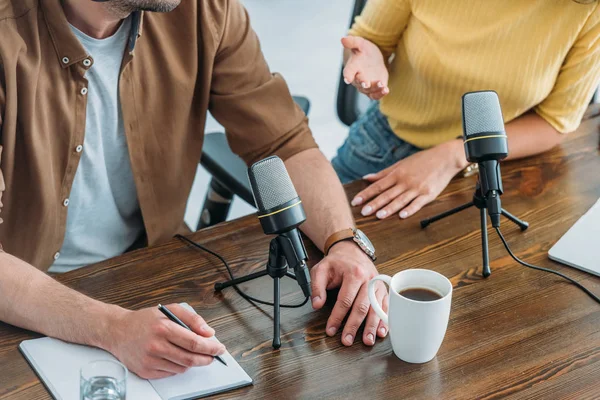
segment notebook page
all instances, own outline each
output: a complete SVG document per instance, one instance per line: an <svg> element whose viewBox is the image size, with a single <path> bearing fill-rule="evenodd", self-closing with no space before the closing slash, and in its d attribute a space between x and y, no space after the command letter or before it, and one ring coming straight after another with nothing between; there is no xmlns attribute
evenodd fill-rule
<svg viewBox="0 0 600 400"><path fill-rule="evenodd" d="M186 373L166 378L149 381L163 400L181 400L194 399L205 396L214 394L252 384L252 380L231 355L227 352L221 356L228 366L226 366L216 360L207 366L191 368Z"/></svg>
<svg viewBox="0 0 600 400"><path fill-rule="evenodd" d="M38 375L55 398L59 400L79 400L80 374L80 368L93 361L100 360L116 360L111 354L100 349L68 343L52 338L45 337L43 338L23 341L19 346L22 352L36 371ZM127 399L161 400L148 381L140 378L129 371L127 379Z"/></svg>
<svg viewBox="0 0 600 400"><path fill-rule="evenodd" d="M205 396L210 395L244 386L250 385L253 381L230 354L231 353L227 352L221 356L228 366L226 366L215 360L209 366L191 368L186 373L166 378L149 381L163 400L181 400L194 399ZM195 310L187 303L180 303L181 306L195 313ZM212 340L217 340L214 336Z"/></svg>

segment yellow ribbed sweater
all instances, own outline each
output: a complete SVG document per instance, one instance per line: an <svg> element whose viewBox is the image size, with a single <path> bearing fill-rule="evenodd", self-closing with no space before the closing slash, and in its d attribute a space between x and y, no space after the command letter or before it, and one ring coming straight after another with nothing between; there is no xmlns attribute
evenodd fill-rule
<svg viewBox="0 0 600 400"><path fill-rule="evenodd" d="M401 138L419 147L431 147L461 135L461 97L465 92L479 90L495 90L499 95L506 123L532 109L559 131L565 133L576 129L600 79L600 7L597 1L586 5L566 0L369 0L362 14L357 18L349 34L368 39L376 44L387 57L394 55L390 65L390 94L381 100L381 110L387 117L394 132Z"/></svg>

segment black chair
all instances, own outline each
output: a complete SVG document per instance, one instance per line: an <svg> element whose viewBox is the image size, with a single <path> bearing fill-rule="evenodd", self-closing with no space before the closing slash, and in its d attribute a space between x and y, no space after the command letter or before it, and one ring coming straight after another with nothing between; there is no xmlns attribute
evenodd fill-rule
<svg viewBox="0 0 600 400"><path fill-rule="evenodd" d="M205 135L203 150L200 163L209 173L212 177L204 202L197 227L197 230L225 221L228 215L234 195L238 196L250 205L255 206L253 196L247 176L247 167L243 160L230 150L225 134L219 132L215 133L209 133ZM294 96L294 100L307 115L311 104L307 98Z"/></svg>
<svg viewBox="0 0 600 400"><path fill-rule="evenodd" d="M243 161L232 152L223 133L210 133L205 136L203 151L200 164L211 174L212 178L205 198L197 228L199 230L216 224L225 221L228 215L234 195L238 196L249 204L255 206L251 189L247 177L247 167ZM344 84L342 73L338 84L337 107L337 113L340 120L345 124L349 126L366 110L371 101L367 96L362 96L353 86ZM350 24L351 26L356 16L362 12L367 0L356 0L353 9ZM294 97L295 101L308 116L310 101L303 97Z"/></svg>
<svg viewBox="0 0 600 400"><path fill-rule="evenodd" d="M348 126L352 125L364 112L372 101L367 96L361 95L353 85L348 85L344 82L343 75L343 65L342 68L338 84L337 105L337 114L341 122ZM350 22L351 27L354 21L354 20L362 11L368 0L356 0L354 6Z"/></svg>

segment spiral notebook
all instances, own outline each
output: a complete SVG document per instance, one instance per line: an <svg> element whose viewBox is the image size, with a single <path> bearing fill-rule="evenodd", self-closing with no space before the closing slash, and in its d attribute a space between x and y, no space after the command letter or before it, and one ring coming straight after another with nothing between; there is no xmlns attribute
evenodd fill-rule
<svg viewBox="0 0 600 400"><path fill-rule="evenodd" d="M128 373L127 386L127 400L191 400L231 390L252 384L252 380L231 355L227 351L222 357L228 365L226 366L216 361L207 366L191 368L183 374L156 380L145 380L132 373ZM93 361L106 359L116 360L111 354L100 349L65 342L52 338L43 338L23 341L19 346L20 350L53 397L58 400L79 400L79 373L81 366ZM182 303L184 307L193 310L188 304Z"/></svg>

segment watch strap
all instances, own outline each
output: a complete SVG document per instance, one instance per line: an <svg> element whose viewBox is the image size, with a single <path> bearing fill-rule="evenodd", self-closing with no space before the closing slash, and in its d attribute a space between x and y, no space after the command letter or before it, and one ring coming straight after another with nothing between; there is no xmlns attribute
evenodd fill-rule
<svg viewBox="0 0 600 400"><path fill-rule="evenodd" d="M327 255L331 247L338 242L354 238L355 234L353 228L349 228L333 233L326 241L324 247L324 254Z"/></svg>

